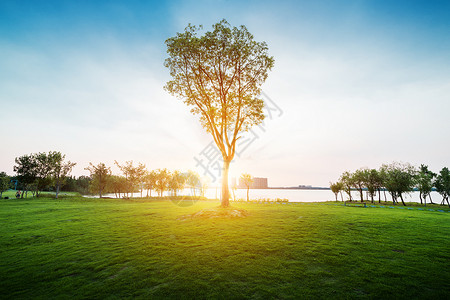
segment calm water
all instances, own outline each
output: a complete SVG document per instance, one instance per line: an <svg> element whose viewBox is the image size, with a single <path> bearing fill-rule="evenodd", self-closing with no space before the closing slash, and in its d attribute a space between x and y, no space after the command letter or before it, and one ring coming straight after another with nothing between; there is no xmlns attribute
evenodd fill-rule
<svg viewBox="0 0 450 300"><path fill-rule="evenodd" d="M251 189L249 192L250 199L257 200L270 198L269 199L275 200L276 198L287 199L291 202L314 202L335 201L335 195L329 190L298 190L276 189ZM419 196L419 192L412 192L405 195L403 200L406 202L420 202ZM220 197L220 189L211 188L206 190L205 197L212 199ZM246 189L239 189L235 191L235 199L242 199L246 200ZM434 203L441 203L442 197L436 192L432 192L431 195ZM352 199L360 199L359 192L352 192ZM188 189L185 189L182 194L185 195L193 195L192 191ZM386 194L388 201L393 201L387 191ZM343 193L342 195L344 200L348 200L348 196ZM134 193L132 197L140 197L140 193ZM158 194L154 191L152 191L152 196L156 196ZM234 199L232 191L230 190L231 199ZM108 194L109 197L115 197L115 194ZM382 192L381 199L384 202L384 195ZM143 196L146 196L147 192L143 190ZM364 191L364 199L367 199L366 193ZM338 194L338 200L341 201L341 196ZM378 201L378 193L374 200ZM165 197L169 195L168 193L164 193Z"/></svg>

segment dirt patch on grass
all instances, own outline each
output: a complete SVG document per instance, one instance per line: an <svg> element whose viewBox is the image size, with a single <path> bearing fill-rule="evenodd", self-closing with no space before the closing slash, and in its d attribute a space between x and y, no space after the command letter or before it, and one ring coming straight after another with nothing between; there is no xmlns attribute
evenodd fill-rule
<svg viewBox="0 0 450 300"><path fill-rule="evenodd" d="M178 217L177 220L198 219L198 218L202 219L219 218L239 218L246 217L250 214L246 210L240 209L234 207L230 207L224 208L225 207L215 207L201 210L195 213Z"/></svg>

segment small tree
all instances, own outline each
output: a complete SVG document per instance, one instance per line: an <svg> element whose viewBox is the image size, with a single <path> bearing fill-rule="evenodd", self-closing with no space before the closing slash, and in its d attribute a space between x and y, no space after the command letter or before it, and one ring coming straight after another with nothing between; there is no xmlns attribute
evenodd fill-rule
<svg viewBox="0 0 450 300"><path fill-rule="evenodd" d="M351 173L347 171L341 175L341 176L339 181L342 183L343 189L348 195L349 196L349 200L352 201L351 191L354 184L353 183L353 177Z"/></svg>
<svg viewBox="0 0 450 300"><path fill-rule="evenodd" d="M437 175L429 170L428 171L428 166L421 164L420 168L416 176L417 187L419 191L419 197L422 205L423 201L426 207L426 198L428 197L431 199L430 195L433 187L433 180L436 176Z"/></svg>
<svg viewBox="0 0 450 300"><path fill-rule="evenodd" d="M145 175L144 180L145 187L147 190L147 197L149 197L149 191L150 193L150 198L151 196L151 191L156 187L157 179L157 173L154 171L150 171Z"/></svg>
<svg viewBox="0 0 450 300"><path fill-rule="evenodd" d="M53 163L54 157L59 153L54 151L47 153L40 153L34 154L34 158L36 163L36 172L35 189L35 193L36 197L39 197L41 191L45 189L50 186L52 181Z"/></svg>
<svg viewBox="0 0 450 300"><path fill-rule="evenodd" d="M406 206L405 201L404 203L403 195L412 191L414 187L415 183L415 171L414 167L407 163L401 163L395 162L387 165L383 165L381 167L384 179L384 185L391 195L393 200L394 206L397 202L397 199L400 198L404 206Z"/></svg>
<svg viewBox="0 0 450 300"><path fill-rule="evenodd" d="M364 169L357 169L352 175L351 181L353 185L354 188L358 190L360 194L360 199L362 203L363 201L363 189L365 185L366 174L365 173Z"/></svg>
<svg viewBox="0 0 450 300"><path fill-rule="evenodd" d="M69 161L64 162L65 156L59 152L52 152L49 156L49 161L51 165L51 169L52 169L51 173L56 189L56 194L55 198L57 199L62 185L66 179L67 175L69 175L73 168L76 164Z"/></svg>
<svg viewBox="0 0 450 300"><path fill-rule="evenodd" d="M158 193L159 196L162 197L164 192L164 191L168 189L169 183L171 176L170 172L166 169L158 169L156 172L156 189Z"/></svg>
<svg viewBox="0 0 450 300"><path fill-rule="evenodd" d="M33 155L31 154L29 155L25 155L15 158L15 164L13 169L15 173L16 171L18 181L20 182L22 186L25 191L26 192L21 194L23 199L25 193L26 197L28 192L30 189L31 191L31 186L36 179L36 162Z"/></svg>
<svg viewBox="0 0 450 300"><path fill-rule="evenodd" d="M199 175L197 172L190 170L189 170L187 174L187 176L186 183L191 190L191 193L194 197L197 196L197 190L200 190L202 186L201 180Z"/></svg>
<svg viewBox="0 0 450 300"><path fill-rule="evenodd" d="M248 131L251 127L262 123L264 119L263 109L264 103L260 97L261 88L274 64L274 58L268 55L267 43L254 41L253 36L245 26L232 27L225 19L213 26L213 30L207 32L201 36L196 35L201 28L189 25L183 32L166 40L168 57L165 61L165 65L170 71L171 81L167 82L165 88L169 93L182 99L191 109L191 113L200 115L200 123L212 137L223 158L222 189L221 205L225 207L229 206L228 172L230 164L234 157L236 149L236 143L242 132Z"/></svg>
<svg viewBox="0 0 450 300"><path fill-rule="evenodd" d="M125 193L127 191L128 187L128 183L125 177L116 175L110 175L107 181L107 185L105 189L105 190L109 192L113 192L115 194L116 198L121 198L121 193Z"/></svg>
<svg viewBox="0 0 450 300"><path fill-rule="evenodd" d="M144 177L146 173L145 166L144 164L139 163L137 167L133 166L133 161L126 161L125 164L121 165L116 161L115 162L116 166L117 165L124 175L128 183L128 187L127 194L129 190L132 196L132 194L136 189L137 186L141 191L141 198L142 196L142 191L140 183L144 181Z"/></svg>
<svg viewBox="0 0 450 300"><path fill-rule="evenodd" d="M376 169L363 169L364 186L366 187L369 194L371 198L371 202L374 203L374 196L375 196L377 191L378 191L378 193L381 188L381 184L382 184L380 175ZM379 198L379 203L380 201L380 196Z"/></svg>
<svg viewBox="0 0 450 300"><path fill-rule="evenodd" d="M241 179L244 184L247 188L247 203L249 200L249 191L251 184L252 186L253 180L252 175L245 173L241 175Z"/></svg>
<svg viewBox="0 0 450 300"><path fill-rule="evenodd" d="M169 188L172 192L174 196L177 196L177 192L184 189L186 182L187 179L185 175L178 171L175 171L171 174L168 185Z"/></svg>
<svg viewBox="0 0 450 300"><path fill-rule="evenodd" d="M434 184L436 188L436 190L443 198L442 203L440 204L444 204L446 200L450 208L449 198L450 194L450 172L448 168L444 167L437 176L435 181Z"/></svg>
<svg viewBox="0 0 450 300"><path fill-rule="evenodd" d="M330 181L330 186L331 190L335 195L336 201L338 201L338 194L342 191L343 187L343 186L342 182L338 181L334 183L331 183ZM341 200L343 200L342 197L342 193L341 196Z"/></svg>
<svg viewBox="0 0 450 300"><path fill-rule="evenodd" d="M100 163L96 166L94 165L90 162L88 167L84 168L89 171L90 171L92 180L90 184L93 191L97 191L99 195L100 198L102 198L102 194L107 186L108 180L111 174L111 172L110 168L105 165L104 163Z"/></svg>
<svg viewBox="0 0 450 300"><path fill-rule="evenodd" d="M2 199L2 194L3 192L8 190L9 189L10 181L10 177L4 172L0 172L0 199Z"/></svg>

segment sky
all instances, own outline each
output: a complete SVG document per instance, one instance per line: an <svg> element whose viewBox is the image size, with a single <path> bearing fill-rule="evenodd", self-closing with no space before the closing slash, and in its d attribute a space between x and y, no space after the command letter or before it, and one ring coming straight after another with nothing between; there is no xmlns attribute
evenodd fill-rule
<svg viewBox="0 0 450 300"><path fill-rule="evenodd" d="M0 5L0 170L13 175L14 159L20 155L58 150L66 155L66 159L77 163L72 173L77 176L90 174L85 169L89 163L105 162L116 174L115 159L120 163L131 160L145 164L148 169L194 170L203 175L221 175L213 168L218 160L207 160L212 140L182 101L168 94L162 87L171 77L163 64L167 56L164 41L182 31L188 24L203 25L206 30L224 18L233 26L245 25L258 41L266 41L276 64L262 87L268 105L277 110L269 111L264 125L254 129L231 165L230 177L238 177L245 172L257 177L268 177L269 186L327 185L345 171L353 171L361 167L378 168L382 164L396 161L427 165L435 172L450 165L450 1L444 1L219 1L203 0L185 1L17 1L1 0Z"/></svg>

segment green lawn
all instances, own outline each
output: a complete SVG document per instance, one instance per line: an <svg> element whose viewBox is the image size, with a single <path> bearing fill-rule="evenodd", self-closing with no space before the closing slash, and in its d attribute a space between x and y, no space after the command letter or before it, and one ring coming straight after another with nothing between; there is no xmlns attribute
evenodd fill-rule
<svg viewBox="0 0 450 300"><path fill-rule="evenodd" d="M59 199L39 198L0 200L0 298L12 299L51 298L71 299L78 298L142 298L146 299L165 298L183 299L240 298L262 299L311 298L446 299L450 298L450 213L443 207L444 212L413 209L345 207L334 203L252 204L240 203L234 205L249 212L249 217L236 219L197 219L177 220L181 216L193 213L203 208L217 206L219 202L203 201L187 207L178 206L170 201L93 199L73 197Z"/></svg>

